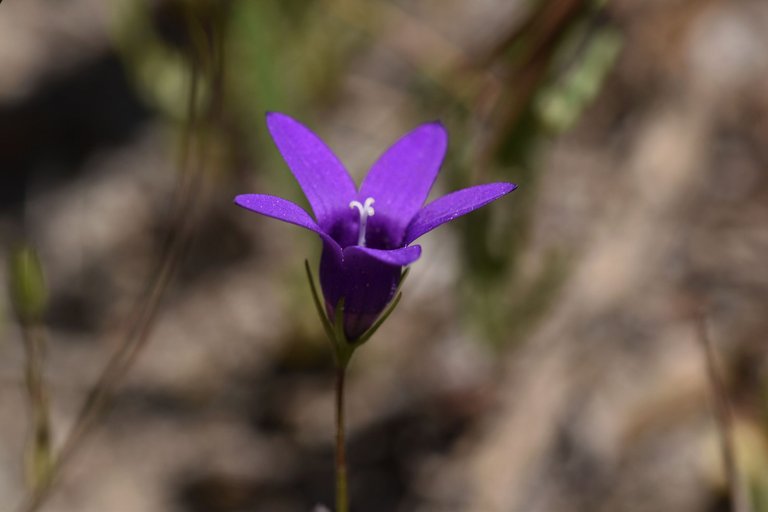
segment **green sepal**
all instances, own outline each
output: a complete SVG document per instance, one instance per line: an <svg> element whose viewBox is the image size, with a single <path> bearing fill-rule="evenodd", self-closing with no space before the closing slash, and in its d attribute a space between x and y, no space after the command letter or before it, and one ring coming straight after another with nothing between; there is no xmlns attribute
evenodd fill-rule
<svg viewBox="0 0 768 512"><path fill-rule="evenodd" d="M336 361L339 368L346 368L357 346L348 340L344 332L344 307L345 299L343 296L337 304L335 309L334 328L334 340Z"/></svg>
<svg viewBox="0 0 768 512"><path fill-rule="evenodd" d="M334 340L334 331L327 317L323 307L322 302L318 294L313 275L308 260L305 260L305 266L306 272L314 302L318 315L319 316L325 332L329 340Z"/></svg>
<svg viewBox="0 0 768 512"><path fill-rule="evenodd" d="M335 308L333 322L330 321L323 307L310 267L309 262L305 259L305 268L316 309L326 334L333 348L337 367L346 368L355 350L368 341L392 313L402 298L401 287L410 270L406 268L402 274L395 292L395 297L371 327L366 330L362 335L354 340L349 340L344 332L344 309L345 297L341 298Z"/></svg>

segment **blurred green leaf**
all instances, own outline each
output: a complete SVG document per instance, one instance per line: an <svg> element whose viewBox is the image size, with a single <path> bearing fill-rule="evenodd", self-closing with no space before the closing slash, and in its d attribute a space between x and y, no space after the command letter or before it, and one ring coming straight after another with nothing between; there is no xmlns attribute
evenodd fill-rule
<svg viewBox="0 0 768 512"><path fill-rule="evenodd" d="M153 26L153 12L145 2L125 2L117 4L114 17L116 21L114 32L115 41L137 90L148 103L171 119L186 120L189 100L189 84L192 74L189 56L163 39ZM205 82L201 80L196 100L200 106L209 93L205 86ZM206 45L206 42L195 41L197 45ZM198 29L194 35L200 37Z"/></svg>
<svg viewBox="0 0 768 512"><path fill-rule="evenodd" d="M622 40L618 32L611 28L602 28L587 43L586 48L576 63L572 65L562 78L553 82L540 92L536 100L537 113L545 127L556 134L571 129L582 113L596 97L605 78L612 68L622 46Z"/></svg>
<svg viewBox="0 0 768 512"><path fill-rule="evenodd" d="M27 245L13 251L9 263L10 292L12 304L20 320L25 323L37 322L41 319L47 304L48 294L41 263L35 250Z"/></svg>

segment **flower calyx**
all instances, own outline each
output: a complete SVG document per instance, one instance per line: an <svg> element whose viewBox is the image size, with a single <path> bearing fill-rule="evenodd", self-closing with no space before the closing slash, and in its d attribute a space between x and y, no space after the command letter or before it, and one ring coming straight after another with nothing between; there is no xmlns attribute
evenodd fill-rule
<svg viewBox="0 0 768 512"><path fill-rule="evenodd" d="M339 300L334 311L334 319L329 319L323 308L322 303L308 260L305 260L305 268L314 303L324 329L333 350L337 367L343 370L347 366L355 350L367 342L388 318L397 306L402 298L401 287L410 270L406 268L402 274L392 301L373 324L361 335L353 339L349 339L344 331L344 308L345 298L343 297Z"/></svg>

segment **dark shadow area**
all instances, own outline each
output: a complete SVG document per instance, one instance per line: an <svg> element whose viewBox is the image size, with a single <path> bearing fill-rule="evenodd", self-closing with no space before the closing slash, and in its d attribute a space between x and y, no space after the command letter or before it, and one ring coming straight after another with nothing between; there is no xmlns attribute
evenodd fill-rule
<svg viewBox="0 0 768 512"><path fill-rule="evenodd" d="M287 402L293 386L297 385L297 375L281 363L271 378L249 385L255 391L248 396L251 421L257 433L271 432L280 437L286 446L285 459L290 469L274 480L252 479L239 475L228 475L202 468L196 473L181 476L178 482L177 500L180 506L190 512L233 512L237 510L310 510L318 504L333 505L333 489L334 447L331 441L319 448L311 448L291 441L289 425L285 423L285 412L281 405ZM348 449L351 499L356 509L371 512L391 512L406 503L420 503L419 496L414 495L414 471L427 456L448 451L469 426L471 418L460 410L446 406L437 399L433 402L416 404L360 431L349 433ZM303 382L309 386L324 379L318 366L313 373L315 377L313 382ZM242 408L243 404L236 399L228 402L228 407ZM332 381L333 372L330 368L325 379Z"/></svg>
<svg viewBox="0 0 768 512"><path fill-rule="evenodd" d="M78 173L85 160L97 151L121 145L131 138L151 116L150 110L139 98L131 86L118 56L112 49L72 69L60 76L40 81L40 86L18 103L0 104L0 205L3 210L19 208L27 197L28 183L44 178L47 183L65 183Z"/></svg>

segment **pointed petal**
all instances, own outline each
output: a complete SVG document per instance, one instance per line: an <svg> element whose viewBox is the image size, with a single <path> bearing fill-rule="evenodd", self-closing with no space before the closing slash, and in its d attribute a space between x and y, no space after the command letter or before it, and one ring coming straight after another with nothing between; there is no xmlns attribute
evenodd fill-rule
<svg viewBox="0 0 768 512"><path fill-rule="evenodd" d="M289 116L279 113L268 113L266 121L268 128L277 147L291 171L299 183L315 214L318 224L328 231L333 223L335 212L348 209L348 203L356 197L356 185L342 164L326 144L316 135L303 125Z"/></svg>
<svg viewBox="0 0 768 512"><path fill-rule="evenodd" d="M360 246L351 246L344 249L344 256L345 258L364 254L383 263L398 266L405 266L417 261L421 254L421 247L417 245L391 250L374 249Z"/></svg>
<svg viewBox="0 0 768 512"><path fill-rule="evenodd" d="M257 213L305 228L316 233L334 249L337 253L341 250L336 242L320 228L320 227L304 209L292 202L279 197L269 195L257 194L244 194L236 196L234 202L239 206Z"/></svg>
<svg viewBox="0 0 768 512"><path fill-rule="evenodd" d="M370 220L371 230L385 230L394 245L399 245L408 224L422 206L427 197L441 165L447 148L447 133L442 124L436 122L422 125L405 135L388 149L373 166L362 184L358 198L362 201L371 196L375 201L374 207L376 214Z"/></svg>
<svg viewBox="0 0 768 512"><path fill-rule="evenodd" d="M455 219L487 204L515 190L517 185L509 183L491 183L467 188L451 193L432 202L422 209L413 219L407 229L403 243L409 243L440 225Z"/></svg>

